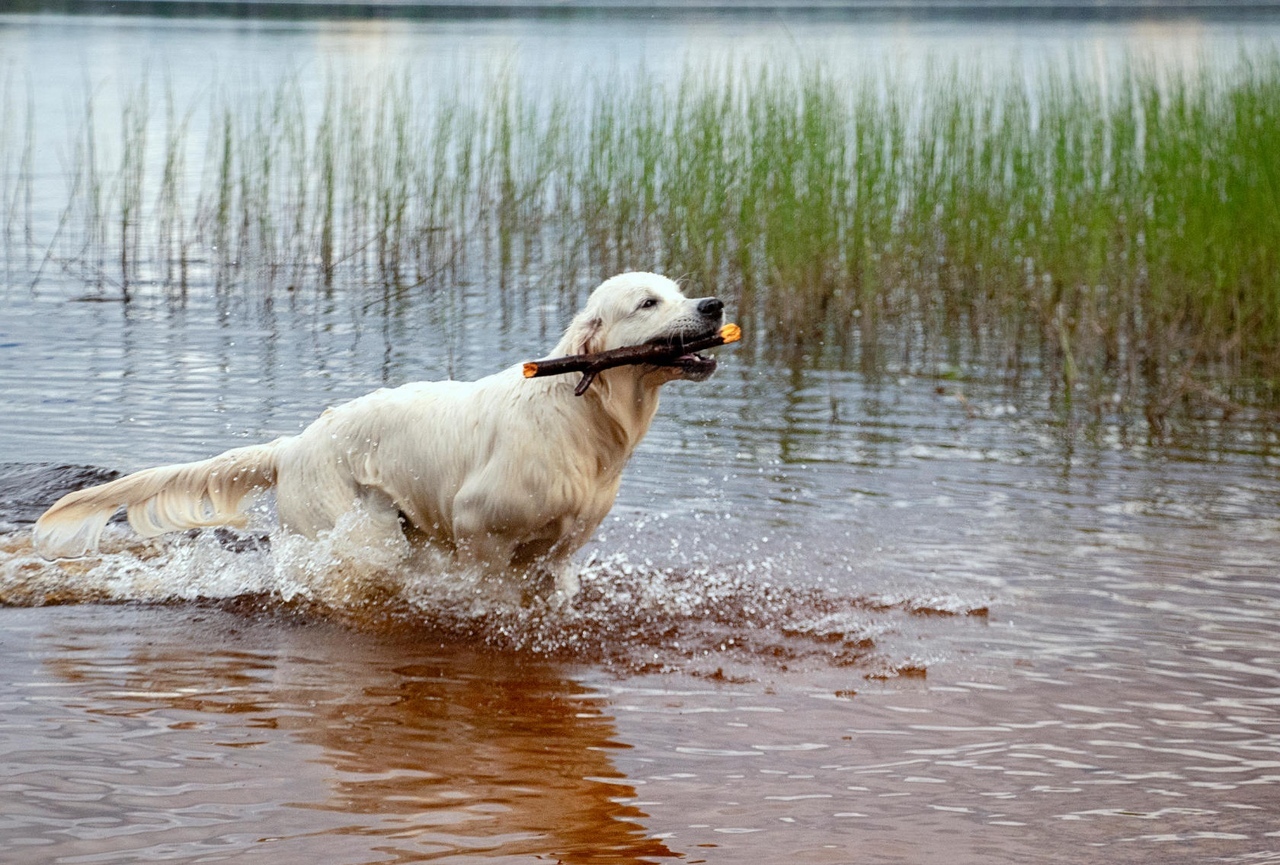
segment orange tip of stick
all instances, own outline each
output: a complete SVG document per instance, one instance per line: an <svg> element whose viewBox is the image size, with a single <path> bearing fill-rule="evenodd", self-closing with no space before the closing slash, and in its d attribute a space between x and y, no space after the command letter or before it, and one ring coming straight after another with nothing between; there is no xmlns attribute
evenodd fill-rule
<svg viewBox="0 0 1280 865"><path fill-rule="evenodd" d="M742 332L740 326L734 323L729 323L722 326L719 331L719 336L727 344L741 340Z"/></svg>
<svg viewBox="0 0 1280 865"><path fill-rule="evenodd" d="M538 371L538 364L535 362L526 362L523 366L523 376L526 378L531 378L536 376Z"/></svg>

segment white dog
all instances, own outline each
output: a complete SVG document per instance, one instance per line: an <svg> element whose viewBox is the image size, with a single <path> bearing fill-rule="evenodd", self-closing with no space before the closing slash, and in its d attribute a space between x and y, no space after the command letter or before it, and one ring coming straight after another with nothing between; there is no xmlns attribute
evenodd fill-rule
<svg viewBox="0 0 1280 865"><path fill-rule="evenodd" d="M312 538L333 528L341 516L360 505L370 517L359 522L370 544L406 536L452 553L460 564L488 574L551 577L562 597L576 593L578 578L567 564L612 508L625 464L648 429L657 408L660 385L675 379L704 380L715 370L715 359L688 354L668 366L624 366L601 372L583 397L574 396L577 375L525 379L520 364L475 382L419 382L378 391L330 409L298 435L230 451L204 461L149 469L65 496L40 517L34 529L35 547L47 558L82 556L96 548L105 523L123 506L132 527L144 537L196 527L244 524L246 498L274 486L280 523L290 531ZM626 273L598 286L550 356L577 354L670 339L694 339L714 333L721 323L723 304L716 298L686 299L673 281L650 273Z"/></svg>

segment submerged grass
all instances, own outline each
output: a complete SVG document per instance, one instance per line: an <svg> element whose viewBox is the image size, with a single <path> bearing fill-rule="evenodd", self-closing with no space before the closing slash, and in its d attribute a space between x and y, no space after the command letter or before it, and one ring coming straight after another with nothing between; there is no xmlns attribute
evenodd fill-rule
<svg viewBox="0 0 1280 865"><path fill-rule="evenodd" d="M331 74L318 95L295 78L248 99L215 94L202 106L180 106L142 86L124 98L114 136L87 99L56 237L32 236L30 119L10 86L0 92L6 121L0 143L0 225L12 251L16 237L124 299L143 287L180 294L199 284L255 291L372 283L389 297L481 266L504 288L517 277L573 293L606 273L633 268L658 269L732 298L765 353L823 363L984 362L1015 373L1039 367L1063 404L1141 406L1155 425L1190 398L1222 407L1276 403L1280 374L1280 57L1268 54L1175 75L1134 64L1105 80L1069 70L996 82L953 69L911 86L886 77L848 78L819 70L693 71L675 86L637 77L588 82L535 98L496 73L471 96L432 89L404 72L376 80Z"/></svg>

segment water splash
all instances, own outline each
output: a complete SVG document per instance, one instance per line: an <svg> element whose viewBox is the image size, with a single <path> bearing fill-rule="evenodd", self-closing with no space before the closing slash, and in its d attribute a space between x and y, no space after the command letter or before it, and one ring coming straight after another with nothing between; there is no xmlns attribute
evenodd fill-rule
<svg viewBox="0 0 1280 865"><path fill-rule="evenodd" d="M98 555L72 560L46 561L33 550L28 524L61 488L97 478L78 466L14 467L0 482L0 574L0 605L19 606L83 603L214 603L249 615L318 617L358 629L395 629L423 640L609 666L626 672L682 671L717 679L758 678L762 669L849 668L872 679L923 668L918 660L885 657L881 638L900 629L904 621L929 617L986 616L986 603L954 596L917 593L857 594L796 582L790 560L758 554L736 562L666 566L622 552L589 558L581 569L581 592L569 602L530 594L517 578L497 579L459 569L444 553L400 539L371 546L359 508L346 515L334 530L313 541L269 528L276 524L269 499L253 510L250 531L211 530L142 541L119 521L108 526Z"/></svg>
<svg viewBox="0 0 1280 865"><path fill-rule="evenodd" d="M421 639L600 665L626 672L682 671L715 679L742 680L758 677L762 669L851 668L873 678L916 662L884 658L878 641L904 617L986 615L986 605L956 597L852 596L820 587L790 585L770 578L769 560L731 567L667 567L634 562L624 553L589 560L582 568L580 594L567 604L538 598L521 602L511 585L459 571L440 555L403 544L386 548L350 545L342 539L359 536L358 513L337 531L315 542L281 534L269 537L209 530L168 541L139 541L121 527L110 527L100 554L82 559L47 562L34 553L26 530L0 535L0 603L18 606L76 603L215 603L250 615L323 617L359 629L408 631Z"/></svg>

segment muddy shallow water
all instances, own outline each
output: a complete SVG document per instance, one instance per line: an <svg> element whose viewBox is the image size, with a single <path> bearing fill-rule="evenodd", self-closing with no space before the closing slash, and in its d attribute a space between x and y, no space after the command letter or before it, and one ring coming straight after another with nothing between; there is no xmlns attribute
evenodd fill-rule
<svg viewBox="0 0 1280 865"><path fill-rule="evenodd" d="M394 299L350 293L138 295L132 304L81 302L85 287L48 272L33 290L23 259L7 259L0 332L0 860L7 862L402 862L449 858L545 862L1280 862L1280 434L1266 420L1207 421L1157 442L1119 417L1073 427L1047 405L1033 375L1017 390L980 369L891 360L880 374L763 363L746 339L708 383L674 385L627 475L617 507L583 555L584 590L571 609L513 608L459 596L446 581L406 572L394 587L330 578L322 554L273 537L206 535L140 545L119 532L99 558L52 566L30 553L28 525L63 489L153 464L191 459L298 430L328 405L385 385L421 378L472 377L542 354L581 295L516 284L498 296L483 271L446 290L427 284ZM179 45L195 37L178 24L5 21L0 37L43 57L87 39L86 58L140 57L135 44ZM408 52L427 24L345 34L314 26L204 24L198 35L222 58L269 57L273 34L295 49L328 39L349 52L391 42ZM511 31L481 21L472 37L519 43L529 57L555 33L546 22ZM651 54L682 42L672 26L642 27ZM916 47L946 43L931 24ZM1064 36L1073 46L1099 34L1087 28ZM1203 31L1180 24L1171 45ZM872 45L875 27L848 38Z"/></svg>

